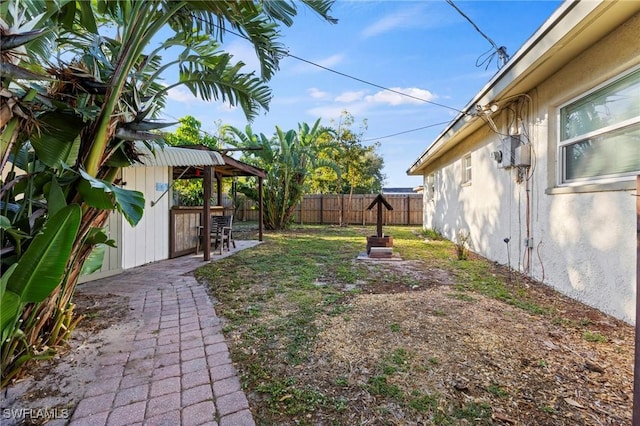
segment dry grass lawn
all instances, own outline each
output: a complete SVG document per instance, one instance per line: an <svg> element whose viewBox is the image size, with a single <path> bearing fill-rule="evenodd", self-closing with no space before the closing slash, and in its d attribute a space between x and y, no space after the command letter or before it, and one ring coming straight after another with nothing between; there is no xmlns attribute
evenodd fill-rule
<svg viewBox="0 0 640 426"><path fill-rule="evenodd" d="M198 277L209 284L218 303L216 310L226 321L225 333L258 424L363 425L461 425L465 424L568 425L630 425L632 401L633 327L568 298L474 255L467 261L456 260L455 248L449 241L425 241L416 229L391 227L400 261L356 261L358 250L364 250L364 237L371 229L308 226L269 236L261 246L200 270Z"/></svg>

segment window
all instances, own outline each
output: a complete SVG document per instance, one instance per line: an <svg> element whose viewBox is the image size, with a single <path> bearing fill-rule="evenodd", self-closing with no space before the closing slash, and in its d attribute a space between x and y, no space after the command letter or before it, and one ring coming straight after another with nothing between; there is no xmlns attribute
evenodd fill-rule
<svg viewBox="0 0 640 426"><path fill-rule="evenodd" d="M427 176L425 189L427 194L427 200L433 200L435 196L435 174L433 173Z"/></svg>
<svg viewBox="0 0 640 426"><path fill-rule="evenodd" d="M471 182L472 175L471 164L471 154L469 154L462 158L462 184L470 184Z"/></svg>
<svg viewBox="0 0 640 426"><path fill-rule="evenodd" d="M560 108L560 130L559 157L561 161L561 183L567 184L606 179L618 179L637 174L640 170L640 68Z"/></svg>

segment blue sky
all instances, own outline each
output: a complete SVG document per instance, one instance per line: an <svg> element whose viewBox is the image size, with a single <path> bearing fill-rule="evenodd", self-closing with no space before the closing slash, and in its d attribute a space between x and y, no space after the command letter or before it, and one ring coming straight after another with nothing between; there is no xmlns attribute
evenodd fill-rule
<svg viewBox="0 0 640 426"><path fill-rule="evenodd" d="M293 26L282 30L282 41L292 55L370 83L450 107L446 108L404 96L330 72L290 57L281 60L280 69L270 83L273 95L268 113L264 111L251 124L253 132L272 135L276 125L285 130L296 129L299 122L313 123L320 117L323 124L330 125L345 109L353 115L357 124L366 118L368 127L363 137L365 145L380 141L378 152L385 160L386 187L414 187L422 184L421 177L406 176L406 170L433 141L446 125L456 114L455 110L463 108L497 71L497 59L477 67L491 52L492 45L445 0L417 1L337 0L331 14L340 21L334 25L323 21L309 11L301 8ZM556 9L562 1L453 1L497 46L505 46L509 55L513 55ZM243 129L247 122L242 111L221 103L197 101L186 89L171 90L165 113L171 119L191 114L202 122L203 130L216 134L216 120ZM224 48L246 63L249 69L256 69L257 63L251 47L247 42L233 35L227 35ZM436 126L395 136L388 136L432 125Z"/></svg>

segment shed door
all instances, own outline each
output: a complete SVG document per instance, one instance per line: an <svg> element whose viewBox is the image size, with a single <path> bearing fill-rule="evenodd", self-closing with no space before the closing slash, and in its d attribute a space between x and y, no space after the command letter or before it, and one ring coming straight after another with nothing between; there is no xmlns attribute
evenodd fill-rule
<svg viewBox="0 0 640 426"><path fill-rule="evenodd" d="M169 258L169 193L165 194L169 184L169 167L130 167L123 170L123 180L126 184L125 188L141 191L145 198L145 205L143 217L135 227L130 226L128 222L123 221L122 227L122 242L123 268L126 269Z"/></svg>

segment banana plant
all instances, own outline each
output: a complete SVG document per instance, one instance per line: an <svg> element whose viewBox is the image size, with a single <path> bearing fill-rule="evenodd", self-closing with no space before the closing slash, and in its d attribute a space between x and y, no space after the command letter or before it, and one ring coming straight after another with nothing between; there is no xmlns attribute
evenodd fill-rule
<svg viewBox="0 0 640 426"><path fill-rule="evenodd" d="M272 96L267 84L287 50L278 41L280 25L291 25L299 4L303 4L330 22L336 21L328 15L332 1L322 0L289 1L219 0L183 1L161 0L16 0L0 3L0 162L4 181L0 185L0 237L3 301L8 313L1 330L9 338L2 341L2 369L13 377L24 362L67 338L74 324L72 298L78 278L97 244L106 241L102 229L111 211L118 209L133 226L142 218L144 203L142 194L120 188L117 179L121 168L137 161L134 140L152 141L161 137L157 132L167 124L156 121L169 89L180 84L202 99L223 102L242 107L249 120L267 106ZM42 263L39 272L51 267L58 280L52 291L49 283L36 297L26 297L14 281L24 279L24 259L33 255L61 213L80 209L80 220L69 251L61 250L62 256L50 257L56 264ZM253 43L261 66L259 75L244 71L243 64L219 48L228 27ZM175 60L163 61L162 54L178 45L185 49ZM179 70L178 80L164 83L159 80L171 66ZM174 33L156 48L151 44L162 30ZM45 290L50 290L45 299L40 300ZM66 52L57 57L49 52ZM23 158L25 168L17 166ZM16 307L20 318L15 323ZM58 277L60 266L65 273Z"/></svg>
<svg viewBox="0 0 640 426"><path fill-rule="evenodd" d="M335 162L331 161L321 153L336 149L336 144L320 138L328 131L320 125L320 118L311 126L306 123L299 123L297 130L292 129L285 131L276 126L274 137L269 138L263 134L258 135L254 134L250 126L245 126L245 131L229 126L224 129L236 138L230 141L232 145L248 148L261 148L252 152L253 159L245 159L267 171L267 178L263 189L264 211L264 218L265 226L269 229L281 229L288 226L294 213L296 207L306 192L306 179L317 169L323 167L331 168L339 175L340 171ZM257 198L257 192L246 186L238 189L253 200Z"/></svg>
<svg viewBox="0 0 640 426"><path fill-rule="evenodd" d="M24 308L28 303L39 303L45 300L59 284L64 274L80 224L81 210L78 205L71 205L63 208L50 218L42 232L36 235L22 257L5 272L0 280L0 339L10 345L3 345L1 357L3 374L2 387L18 372L21 365L33 357L29 350L29 343L23 338L24 334L19 325ZM13 359L16 352L21 353L21 357ZM12 360L14 368L6 369Z"/></svg>

